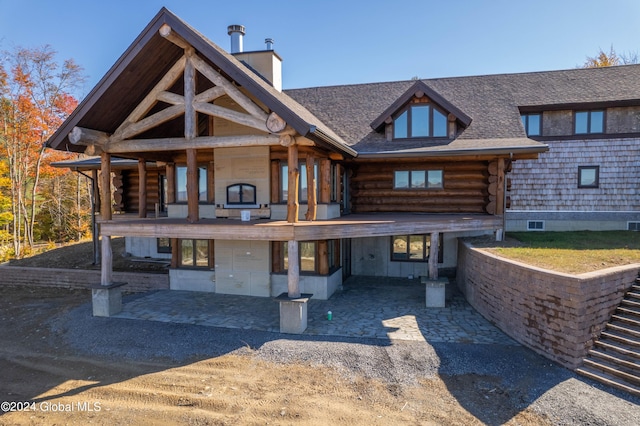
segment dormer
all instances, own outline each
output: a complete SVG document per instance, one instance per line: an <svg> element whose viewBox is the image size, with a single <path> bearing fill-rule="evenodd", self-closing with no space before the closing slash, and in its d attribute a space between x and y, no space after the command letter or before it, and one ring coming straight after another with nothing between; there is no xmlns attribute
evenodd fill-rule
<svg viewBox="0 0 640 426"><path fill-rule="evenodd" d="M375 120L371 123L371 127L378 132L384 131L388 141L403 140L423 140L433 142L454 140L460 129L468 127L472 120L471 118L423 82L418 81L401 96Z"/></svg>

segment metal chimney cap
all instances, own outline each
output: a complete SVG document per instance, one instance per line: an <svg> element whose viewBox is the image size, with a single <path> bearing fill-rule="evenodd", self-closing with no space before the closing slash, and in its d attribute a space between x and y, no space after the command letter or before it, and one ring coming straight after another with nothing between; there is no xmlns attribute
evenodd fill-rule
<svg viewBox="0 0 640 426"><path fill-rule="evenodd" d="M273 48L274 40L271 38L266 38L265 41L266 46L267 50L273 50Z"/></svg>
<svg viewBox="0 0 640 426"><path fill-rule="evenodd" d="M243 35L245 35L245 27L242 25L229 25L228 28L228 35L230 35L235 32L238 32L242 34Z"/></svg>

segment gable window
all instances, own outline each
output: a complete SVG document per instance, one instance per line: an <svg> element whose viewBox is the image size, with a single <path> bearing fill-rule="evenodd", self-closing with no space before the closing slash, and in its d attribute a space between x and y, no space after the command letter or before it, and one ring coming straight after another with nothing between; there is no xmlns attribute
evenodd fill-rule
<svg viewBox="0 0 640 426"><path fill-rule="evenodd" d="M175 190L176 202L187 202L187 166L176 166L176 186ZM207 167L198 167L198 182L199 202L207 202Z"/></svg>
<svg viewBox="0 0 640 426"><path fill-rule="evenodd" d="M229 185L227 188L227 205L256 205L256 188L254 185L243 183L239 184Z"/></svg>
<svg viewBox="0 0 640 426"><path fill-rule="evenodd" d="M443 189L443 170L412 170L410 171L394 171L394 189Z"/></svg>
<svg viewBox="0 0 640 426"><path fill-rule="evenodd" d="M393 133L394 139L430 137L447 137L447 119L446 115L430 105L420 104L410 106L394 119Z"/></svg>
<svg viewBox="0 0 640 426"><path fill-rule="evenodd" d="M391 261L406 261L427 262L429 259L430 243L431 245L430 235L399 235L391 237ZM442 250L438 249L439 256L438 262L443 263L443 257ZM441 239L438 240L439 248L442 243Z"/></svg>
<svg viewBox="0 0 640 426"><path fill-rule="evenodd" d="M592 110L588 111L576 111L574 114L574 134L591 134L604 133L604 117L605 115L603 110Z"/></svg>
<svg viewBox="0 0 640 426"><path fill-rule="evenodd" d="M599 166L578 166L578 188L599 188Z"/></svg>
<svg viewBox="0 0 640 426"><path fill-rule="evenodd" d="M542 114L538 113L532 113L530 114L522 114L521 116L522 122L526 132L527 136L541 136L541 128Z"/></svg>

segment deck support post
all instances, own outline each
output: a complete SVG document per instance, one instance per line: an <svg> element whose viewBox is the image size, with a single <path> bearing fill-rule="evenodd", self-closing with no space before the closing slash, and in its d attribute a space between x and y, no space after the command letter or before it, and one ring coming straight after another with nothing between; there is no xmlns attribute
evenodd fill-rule
<svg viewBox="0 0 640 426"><path fill-rule="evenodd" d="M288 241L288 293L283 293L275 299L279 302L280 318L280 333L301 334L307 329L307 320L308 302L312 295L310 294L301 294L299 286L299 266L298 241Z"/></svg>
<svg viewBox="0 0 640 426"><path fill-rule="evenodd" d="M112 279L112 255L111 236L102 234L101 237L101 282L92 288L92 301L93 315L107 317L117 314L122 310L122 305L121 286L125 283L114 283ZM100 213L102 221L109 221L112 219L111 186L111 162L110 154L102 152L101 157L101 181L100 190L101 206Z"/></svg>

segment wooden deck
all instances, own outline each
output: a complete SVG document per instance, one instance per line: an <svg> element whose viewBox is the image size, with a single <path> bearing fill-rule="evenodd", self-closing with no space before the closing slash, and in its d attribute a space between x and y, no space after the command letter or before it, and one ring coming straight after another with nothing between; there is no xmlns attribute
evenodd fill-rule
<svg viewBox="0 0 640 426"><path fill-rule="evenodd" d="M190 223L184 218L154 218L142 219L129 216L116 216L110 221L100 221L101 235L112 236L160 237L177 238L241 240L302 241L411 234L428 234L434 232L456 232L499 229L503 227L503 216L472 214L432 214L382 213L380 214L353 214L330 220L302 221L293 224L280 220L257 219L245 222L234 219L202 219L196 223Z"/></svg>

